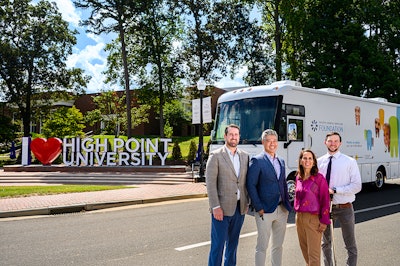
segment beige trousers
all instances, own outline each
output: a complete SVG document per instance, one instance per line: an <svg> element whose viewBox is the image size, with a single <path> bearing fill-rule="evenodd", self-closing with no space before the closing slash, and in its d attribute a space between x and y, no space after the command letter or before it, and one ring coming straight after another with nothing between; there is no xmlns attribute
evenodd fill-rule
<svg viewBox="0 0 400 266"><path fill-rule="evenodd" d="M320 223L318 215L307 213L296 213L296 223L299 242L301 250L307 266L320 266L321 252L321 245L322 233L318 232L318 228Z"/></svg>

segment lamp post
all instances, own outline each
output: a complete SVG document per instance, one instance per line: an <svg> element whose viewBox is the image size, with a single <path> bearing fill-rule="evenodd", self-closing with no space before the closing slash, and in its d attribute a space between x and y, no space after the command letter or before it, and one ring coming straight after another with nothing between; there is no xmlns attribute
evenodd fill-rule
<svg viewBox="0 0 400 266"><path fill-rule="evenodd" d="M199 176L198 182L204 182L205 180L204 174L203 155L203 93L206 87L206 83L203 77L200 77L200 78L197 83L197 89L199 90L200 94L200 121L199 140L199 145L200 149L199 156L200 163Z"/></svg>

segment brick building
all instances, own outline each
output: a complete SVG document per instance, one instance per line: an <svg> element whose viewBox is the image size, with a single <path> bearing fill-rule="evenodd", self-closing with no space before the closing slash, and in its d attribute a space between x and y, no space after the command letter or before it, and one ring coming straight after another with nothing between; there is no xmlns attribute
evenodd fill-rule
<svg viewBox="0 0 400 266"><path fill-rule="evenodd" d="M94 93L92 94L87 94L80 96L75 100L71 101L60 101L53 104L54 107L61 106L72 107L73 105L82 112L83 116L89 111L94 110L96 107L92 99L101 93ZM132 135L159 135L160 131L159 119L157 114L155 110L151 109L148 117L149 123L143 123L136 127L132 129ZM225 92L231 89L225 89L213 88L210 94L211 100L212 116L214 120L216 110L216 106L219 96ZM199 128L198 126L190 124L182 127L176 135L179 136L187 136L198 135ZM91 126L87 125L84 129L84 133L89 133L98 134L101 130L101 123L100 122ZM36 121L32 120L31 125L31 132L40 133L41 129L42 121ZM131 91L133 106L134 107L138 106L133 91ZM186 104L188 108L191 106L191 102L188 100ZM123 94L125 91L117 91L118 94ZM186 102L182 101L183 105ZM3 113L5 112L3 106Z"/></svg>
<svg viewBox="0 0 400 266"><path fill-rule="evenodd" d="M149 117L149 123L143 123L131 130L133 135L159 135L160 131L159 119L157 114L155 110L150 110ZM74 106L78 109L85 115L86 112L96 109L92 99L96 96L100 94L98 92L93 94L89 94L83 95L75 100ZM216 107L217 101L220 95L222 95L227 90L217 88L213 88L210 94L211 99L212 117L215 118ZM197 126L193 125L189 125L181 128L180 132L176 132L178 136L186 136L197 135L199 130ZM98 132L101 125L98 123L91 127L87 125L84 131L87 132ZM134 97L134 93L132 93L132 100L134 103L132 107L138 106ZM124 93L122 90L116 93Z"/></svg>

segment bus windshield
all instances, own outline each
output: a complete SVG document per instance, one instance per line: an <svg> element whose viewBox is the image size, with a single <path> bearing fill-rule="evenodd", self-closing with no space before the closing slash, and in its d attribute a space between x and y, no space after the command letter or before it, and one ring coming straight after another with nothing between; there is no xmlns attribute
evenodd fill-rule
<svg viewBox="0 0 400 266"><path fill-rule="evenodd" d="M269 97L250 98L220 103L217 107L216 121L212 135L212 143L224 143L224 131L226 126L230 124L235 124L239 126L241 135L240 140L240 144L256 144L261 143L261 135L263 131L268 128L275 128L276 122L280 118L276 116L280 113L280 97L278 96Z"/></svg>

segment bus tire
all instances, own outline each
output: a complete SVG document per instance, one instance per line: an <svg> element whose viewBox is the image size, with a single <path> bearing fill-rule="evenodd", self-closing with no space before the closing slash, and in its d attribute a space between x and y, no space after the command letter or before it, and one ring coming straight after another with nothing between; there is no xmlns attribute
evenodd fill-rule
<svg viewBox="0 0 400 266"><path fill-rule="evenodd" d="M376 173L374 185L375 189L380 190L383 188L385 181L386 176L385 175L385 171L381 166L377 171Z"/></svg>
<svg viewBox="0 0 400 266"><path fill-rule="evenodd" d="M295 196L295 187L296 189L295 177L293 176L289 176L287 179L287 186L288 190L289 198L290 203L293 205Z"/></svg>

